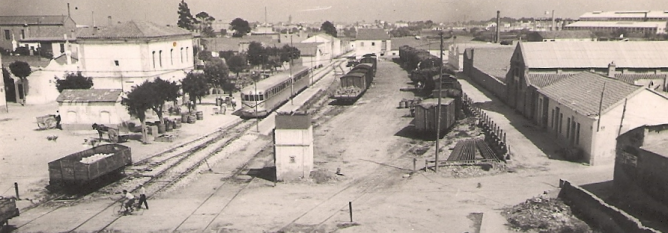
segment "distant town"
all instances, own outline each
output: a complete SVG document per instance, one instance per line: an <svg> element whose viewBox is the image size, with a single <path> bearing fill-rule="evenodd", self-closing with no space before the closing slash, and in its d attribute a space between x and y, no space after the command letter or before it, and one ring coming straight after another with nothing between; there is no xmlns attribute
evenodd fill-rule
<svg viewBox="0 0 668 233"><path fill-rule="evenodd" d="M295 22L289 14L282 22L249 22L243 18L223 19L205 12L191 12L188 1L180 0L173 25L109 17L86 26L73 20L69 2L59 15L0 15L0 61L3 75L0 96L0 232L508 232L668 232L668 177L668 116L668 11L659 9L582 12L578 19L562 18L549 11L542 17L509 18L500 11L484 20L448 22L421 21Z"/></svg>

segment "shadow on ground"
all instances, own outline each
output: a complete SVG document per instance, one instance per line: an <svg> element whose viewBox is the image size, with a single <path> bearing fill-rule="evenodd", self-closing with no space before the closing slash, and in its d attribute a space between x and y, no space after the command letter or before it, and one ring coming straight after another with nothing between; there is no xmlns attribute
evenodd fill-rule
<svg viewBox="0 0 668 233"><path fill-rule="evenodd" d="M505 116L509 120L511 125L515 128L538 148L550 159L567 161L559 152L563 147L555 142L554 136L550 135L544 130L535 125L513 109L506 105L499 105L495 103L504 103L500 99L469 78L464 75L458 75L458 78L466 81L476 88L488 98L493 101L476 103L474 105L484 110L498 113ZM512 153L512 143L510 146Z"/></svg>
<svg viewBox="0 0 668 233"><path fill-rule="evenodd" d="M250 169L247 173L247 175L251 176L251 177L263 179L271 182L275 182L276 180L276 168L277 167L274 166L270 167L265 167L257 169Z"/></svg>

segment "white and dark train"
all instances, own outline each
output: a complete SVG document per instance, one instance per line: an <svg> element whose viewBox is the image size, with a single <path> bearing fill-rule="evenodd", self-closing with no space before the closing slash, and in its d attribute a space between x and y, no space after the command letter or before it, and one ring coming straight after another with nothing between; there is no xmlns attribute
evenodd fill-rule
<svg viewBox="0 0 668 233"><path fill-rule="evenodd" d="M257 82L255 85L250 85L242 89L240 94L241 104L241 111L242 117L251 118L261 118L266 116L303 90L309 85L309 78L310 71L309 67L303 66L292 67L292 75L287 71L276 74L270 77Z"/></svg>

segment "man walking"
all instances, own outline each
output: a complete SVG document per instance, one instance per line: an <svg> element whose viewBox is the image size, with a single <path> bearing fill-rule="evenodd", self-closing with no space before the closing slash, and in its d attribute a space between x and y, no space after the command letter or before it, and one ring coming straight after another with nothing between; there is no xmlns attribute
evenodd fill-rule
<svg viewBox="0 0 668 233"><path fill-rule="evenodd" d="M56 128L63 130L62 129L62 128L60 124L61 120L61 117L59 112L57 109L55 117L56 123Z"/></svg>
<svg viewBox="0 0 668 233"><path fill-rule="evenodd" d="M146 191L143 185L139 185L139 191L140 195L139 199L138 208L141 208L142 202L145 205L146 209L149 209L146 197Z"/></svg>

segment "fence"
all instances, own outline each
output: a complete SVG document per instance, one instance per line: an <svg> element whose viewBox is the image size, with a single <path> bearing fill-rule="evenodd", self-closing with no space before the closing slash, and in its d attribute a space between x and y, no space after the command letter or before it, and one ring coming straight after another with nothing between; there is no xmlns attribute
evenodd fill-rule
<svg viewBox="0 0 668 233"><path fill-rule="evenodd" d="M565 180L560 180L560 184L561 190L558 196L562 199L573 209L575 213L580 213L589 224L594 224L604 232L623 233L627 232L650 233L656 233L661 232L654 229L644 226L638 219L615 207L608 204L593 194Z"/></svg>
<svg viewBox="0 0 668 233"><path fill-rule="evenodd" d="M467 115L472 115L478 118L478 126L481 127L485 136L485 141L490 147L493 151L496 156L500 159L504 161L510 158L508 153L509 151L509 146L506 140L506 133L489 117L485 111L474 105L473 100L464 93L462 99L464 107L463 108Z"/></svg>

